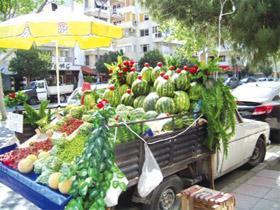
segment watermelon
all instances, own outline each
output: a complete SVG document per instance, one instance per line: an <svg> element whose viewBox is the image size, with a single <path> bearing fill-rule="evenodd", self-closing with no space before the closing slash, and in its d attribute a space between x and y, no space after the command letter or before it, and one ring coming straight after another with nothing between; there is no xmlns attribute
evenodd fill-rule
<svg viewBox="0 0 280 210"><path fill-rule="evenodd" d="M177 117L175 118L174 119L174 120L171 119L166 122L163 126L162 130L165 131L169 131L182 129L184 126L183 120L182 117Z"/></svg>
<svg viewBox="0 0 280 210"><path fill-rule="evenodd" d="M190 101L189 97L186 92L182 91L175 91L174 100L176 108L178 112L188 111L190 107Z"/></svg>
<svg viewBox="0 0 280 210"><path fill-rule="evenodd" d="M182 71L178 70L177 71L172 77L172 80L175 85L176 90L180 90L187 91L190 86L190 82L186 71Z"/></svg>
<svg viewBox="0 0 280 210"><path fill-rule="evenodd" d="M175 67L173 66L172 65L166 73L166 75L167 75L171 77L174 73L175 75Z"/></svg>
<svg viewBox="0 0 280 210"><path fill-rule="evenodd" d="M149 93L149 90L147 81L141 78L143 77L139 76L138 76L136 80L132 83L132 90L133 94L137 97L137 96L146 95Z"/></svg>
<svg viewBox="0 0 280 210"><path fill-rule="evenodd" d="M113 107L117 107L120 103L120 96L118 92L118 90L117 92L112 84L108 89L107 88L103 95L103 98L109 101L109 102Z"/></svg>
<svg viewBox="0 0 280 210"><path fill-rule="evenodd" d="M118 90L119 90L119 95L121 96L126 93L127 89L129 88L127 84L124 84L120 86Z"/></svg>
<svg viewBox="0 0 280 210"><path fill-rule="evenodd" d="M146 119L155 119L158 115L159 114L155 111L149 111L145 113Z"/></svg>
<svg viewBox="0 0 280 210"><path fill-rule="evenodd" d="M133 105L134 105L134 108L142 108L144 103L144 101L146 97L147 96L137 96L139 97L135 98Z"/></svg>
<svg viewBox="0 0 280 210"><path fill-rule="evenodd" d="M131 93L125 93L121 98L121 103L127 106L133 106L134 99L135 99L134 95Z"/></svg>
<svg viewBox="0 0 280 210"><path fill-rule="evenodd" d="M154 81L159 77L161 72L162 72L162 64L160 61L155 68L153 70L151 76L152 82L156 82Z"/></svg>
<svg viewBox="0 0 280 210"><path fill-rule="evenodd" d="M127 109L125 105L123 104L121 104L116 107L116 112L125 111L127 111Z"/></svg>
<svg viewBox="0 0 280 210"><path fill-rule="evenodd" d="M145 98L144 102L143 107L145 111L154 110L155 110L155 106L157 101L159 98L158 94L156 92L152 92Z"/></svg>
<svg viewBox="0 0 280 210"><path fill-rule="evenodd" d="M202 85L196 83L192 83L189 91L189 95L190 99L195 101L200 99L201 98L201 94L203 90L203 89Z"/></svg>
<svg viewBox="0 0 280 210"><path fill-rule="evenodd" d="M126 83L130 86L131 86L133 82L137 79L138 73L134 71L132 71L128 73L126 79Z"/></svg>
<svg viewBox="0 0 280 210"><path fill-rule="evenodd" d="M152 76L151 77L153 69L152 67L145 67L141 70L141 74L144 80L145 80L150 84L152 84L153 83Z"/></svg>
<svg viewBox="0 0 280 210"><path fill-rule="evenodd" d="M168 75L164 75L163 79L158 83L156 87L156 91L158 94L158 95L162 97L162 96L173 97L175 89L175 85L174 84L171 80Z"/></svg>
<svg viewBox="0 0 280 210"><path fill-rule="evenodd" d="M132 112L131 110L130 116L131 120L135 121L138 120L145 119L145 112L143 108L138 108L134 109ZM142 97L144 96L139 96Z"/></svg>
<svg viewBox="0 0 280 210"><path fill-rule="evenodd" d="M173 99L169 97L162 97L157 101L156 106L156 111L159 113L169 113L171 114L176 113L176 109L175 104Z"/></svg>

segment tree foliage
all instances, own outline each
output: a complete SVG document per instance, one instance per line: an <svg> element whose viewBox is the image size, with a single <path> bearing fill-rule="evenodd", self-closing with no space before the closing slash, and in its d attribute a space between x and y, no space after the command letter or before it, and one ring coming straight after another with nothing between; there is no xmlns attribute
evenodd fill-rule
<svg viewBox="0 0 280 210"><path fill-rule="evenodd" d="M157 50L153 50L145 53L143 57L139 60L138 64L140 69L142 69L143 68L145 63L149 63L151 67L156 67L158 62L162 62L165 66L165 59L164 57L159 50L155 49Z"/></svg>
<svg viewBox="0 0 280 210"><path fill-rule="evenodd" d="M233 41L240 48L246 49L254 60L256 62L260 61L276 53L280 48L280 0L233 0L237 9L233 15L223 17L222 22L222 30L223 38L229 41ZM197 1L197 0L172 1L168 0L141 0L142 4L147 7L152 15L160 22L174 20L174 19L180 23L182 31L187 30L191 31L196 36L201 37L205 37L204 42L207 42L207 36L217 37L218 33L218 22L220 10L220 1L206 0ZM225 5L224 12L230 11L232 7L231 1L227 1ZM190 35L186 34L183 36L192 38Z"/></svg>
<svg viewBox="0 0 280 210"><path fill-rule="evenodd" d="M121 50L121 51L117 52L119 51L113 52L113 51L106 53L101 57L98 59L95 65L96 66L96 70L101 73L108 73L108 71L105 65L103 64L107 63L110 64L118 61L118 56L122 56L123 58L123 60L127 60L130 58L125 57L123 51Z"/></svg>
<svg viewBox="0 0 280 210"><path fill-rule="evenodd" d="M10 65L9 67L10 71L17 73L20 76L24 76L28 78L29 80L37 78L42 78L46 76L47 75L47 71L51 69L51 55L47 52L40 50L36 48L33 48L29 50L17 50L15 54L15 57L10 61Z"/></svg>

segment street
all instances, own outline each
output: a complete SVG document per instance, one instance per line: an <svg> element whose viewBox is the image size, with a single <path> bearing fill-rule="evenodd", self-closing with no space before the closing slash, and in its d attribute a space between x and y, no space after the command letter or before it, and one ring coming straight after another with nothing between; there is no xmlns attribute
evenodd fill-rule
<svg viewBox="0 0 280 210"><path fill-rule="evenodd" d="M268 146L265 162L252 169L248 168L247 166L243 166L224 176L216 180L216 189L225 192L231 192L235 194L237 202L237 210L246 210L250 209L261 210L273 210L280 209L280 185L279 181L280 173L280 166L279 162L280 158L280 145L273 144ZM0 210L37 210L40 209L27 200L4 185L0 184L1 197L0 198ZM131 194L130 192L129 195L121 196L120 201L120 205L115 209L120 210L142 210L141 205L136 204L128 201ZM8 130L4 128L4 123L1 124L0 141L1 147L8 142L13 140L13 134Z"/></svg>

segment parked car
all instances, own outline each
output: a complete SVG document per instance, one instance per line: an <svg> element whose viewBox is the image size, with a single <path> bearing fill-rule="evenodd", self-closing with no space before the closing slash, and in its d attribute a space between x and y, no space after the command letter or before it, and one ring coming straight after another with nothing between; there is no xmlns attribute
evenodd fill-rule
<svg viewBox="0 0 280 210"><path fill-rule="evenodd" d="M280 82L260 82L256 83L251 83L242 85L238 87L232 91L233 94L236 98L238 106L238 110L242 116L242 117L266 122L270 125L271 133L271 140L275 142L280 142Z"/></svg>
<svg viewBox="0 0 280 210"><path fill-rule="evenodd" d="M80 101L82 93L82 89L80 86L78 89L77 87L69 97L67 101L67 105L80 105ZM102 91L102 90L107 88L110 85L107 83L95 83L97 84L92 84L91 86L91 90L97 90Z"/></svg>
<svg viewBox="0 0 280 210"><path fill-rule="evenodd" d="M240 85L252 82L256 82L256 79L253 77L247 77L245 78L244 78L239 81L239 85Z"/></svg>
<svg viewBox="0 0 280 210"><path fill-rule="evenodd" d="M226 85L233 89L237 87L239 85L239 81L238 78L234 77L230 77L226 79L224 83Z"/></svg>
<svg viewBox="0 0 280 210"><path fill-rule="evenodd" d="M57 86L48 86L46 80L38 80L34 81L31 81L29 87L22 91L28 96L28 103L32 105L35 105L39 103L39 101L42 101L50 99L57 98ZM67 101L67 96L71 94L73 92L74 86L74 85L70 84L72 85L61 85L59 86L60 94L60 102L64 103L65 102Z"/></svg>

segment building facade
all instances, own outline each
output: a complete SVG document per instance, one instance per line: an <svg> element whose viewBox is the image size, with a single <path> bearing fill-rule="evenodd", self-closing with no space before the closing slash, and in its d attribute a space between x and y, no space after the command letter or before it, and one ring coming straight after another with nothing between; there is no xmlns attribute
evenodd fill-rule
<svg viewBox="0 0 280 210"><path fill-rule="evenodd" d="M97 60L108 51L118 51L122 50L126 56L137 61L144 55L144 53L152 50L157 49L164 55L172 55L180 44L178 41L167 41L168 33L164 33L160 31L159 24L152 20L148 13L148 11L141 7L140 3L136 0L108 0L110 1L102 0L85 0L84 3L85 14L92 16L122 27L124 28L124 37L118 40L114 40L111 48L89 50L85 52L86 59L86 64L94 68Z"/></svg>

